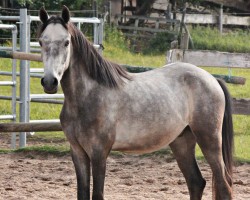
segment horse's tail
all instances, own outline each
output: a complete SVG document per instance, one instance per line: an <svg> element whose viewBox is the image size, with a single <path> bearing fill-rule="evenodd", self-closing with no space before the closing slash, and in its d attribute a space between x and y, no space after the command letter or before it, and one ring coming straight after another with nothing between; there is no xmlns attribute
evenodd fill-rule
<svg viewBox="0 0 250 200"><path fill-rule="evenodd" d="M231 97L229 92L223 80L217 79L224 93L225 97L225 109L223 122L222 133L222 152L225 165L226 169L226 177L229 185L232 186L233 160L234 140L233 126L232 115L232 108Z"/></svg>

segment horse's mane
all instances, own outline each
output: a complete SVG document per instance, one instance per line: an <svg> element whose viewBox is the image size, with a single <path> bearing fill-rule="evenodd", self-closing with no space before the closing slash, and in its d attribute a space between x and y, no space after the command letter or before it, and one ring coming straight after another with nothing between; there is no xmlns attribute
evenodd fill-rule
<svg viewBox="0 0 250 200"><path fill-rule="evenodd" d="M81 31L79 31L73 23L69 22L66 24L61 17L57 16L53 16L48 19L46 23L42 24L38 33L38 37L40 37L42 33L49 24L54 23L60 23L71 35L71 39L73 47L74 54L77 58L79 64L82 65L84 64L86 69L87 74L93 79L97 81L98 83L108 87L114 88L118 88L120 86L124 83L124 78L130 80L131 80L131 77L123 67L117 64L111 62L105 59L99 54L95 48L86 38Z"/></svg>

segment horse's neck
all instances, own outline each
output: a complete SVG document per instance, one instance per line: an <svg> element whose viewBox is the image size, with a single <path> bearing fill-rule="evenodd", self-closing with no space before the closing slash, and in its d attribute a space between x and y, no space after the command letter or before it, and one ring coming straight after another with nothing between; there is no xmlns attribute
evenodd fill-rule
<svg viewBox="0 0 250 200"><path fill-rule="evenodd" d="M73 101L77 101L80 99L82 100L87 97L89 93L96 85L95 81L92 80L86 72L83 66L75 62L72 62L69 67L67 71L65 72L61 82L62 89L65 96L65 100Z"/></svg>

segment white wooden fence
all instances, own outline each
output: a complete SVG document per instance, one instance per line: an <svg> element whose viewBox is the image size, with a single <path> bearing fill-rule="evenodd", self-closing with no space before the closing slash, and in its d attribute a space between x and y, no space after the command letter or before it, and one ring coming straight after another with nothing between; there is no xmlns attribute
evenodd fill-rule
<svg viewBox="0 0 250 200"><path fill-rule="evenodd" d="M187 62L198 66L202 66L207 67L205 66L216 67L237 68L250 68L250 53L232 53L215 51L205 50L188 50L175 49L168 51L167 56L168 63L169 62Z"/></svg>
<svg viewBox="0 0 250 200"><path fill-rule="evenodd" d="M210 14L185 14L185 16L184 23L189 24L219 24L219 16L214 15ZM222 17L222 24L225 25L231 25L246 26L250 26L250 17L248 16L242 17L244 16L234 16L226 14L223 14ZM177 14L177 20L181 20L182 16L182 14Z"/></svg>

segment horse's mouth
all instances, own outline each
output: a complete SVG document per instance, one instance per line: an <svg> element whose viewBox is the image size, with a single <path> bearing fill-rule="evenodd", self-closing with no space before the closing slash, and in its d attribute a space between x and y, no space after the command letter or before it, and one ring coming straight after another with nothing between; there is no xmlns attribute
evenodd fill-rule
<svg viewBox="0 0 250 200"><path fill-rule="evenodd" d="M56 87L52 89L49 90L44 87L44 92L48 94L53 94L57 93L58 89L58 87Z"/></svg>

